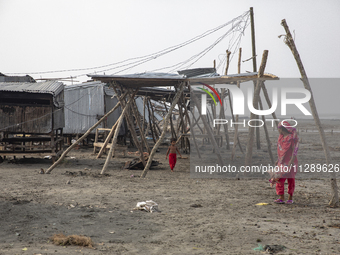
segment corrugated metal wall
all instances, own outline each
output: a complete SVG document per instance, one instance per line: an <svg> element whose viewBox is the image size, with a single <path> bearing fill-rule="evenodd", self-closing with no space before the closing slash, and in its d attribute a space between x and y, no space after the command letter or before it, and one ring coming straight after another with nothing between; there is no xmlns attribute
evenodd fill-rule
<svg viewBox="0 0 340 255"><path fill-rule="evenodd" d="M92 126L97 122L99 117L104 115L104 94L102 86L99 84L90 84L82 86L80 85L72 86L65 86L64 91L64 95L65 123L65 127L63 131L64 134L83 134Z"/></svg>
<svg viewBox="0 0 340 255"><path fill-rule="evenodd" d="M97 122L104 114L117 104L117 98L111 98L114 93L112 90L108 91L108 88L104 87L105 84L98 82L90 82L88 83L78 84L70 86L65 86L64 94L65 100L65 127L63 131L64 134L83 134ZM107 125L106 127L111 128L112 126L120 116L121 109L120 108L110 115L105 123L101 123L98 127L103 127ZM120 131L120 135L125 134L124 126ZM96 131L92 131L93 134Z"/></svg>

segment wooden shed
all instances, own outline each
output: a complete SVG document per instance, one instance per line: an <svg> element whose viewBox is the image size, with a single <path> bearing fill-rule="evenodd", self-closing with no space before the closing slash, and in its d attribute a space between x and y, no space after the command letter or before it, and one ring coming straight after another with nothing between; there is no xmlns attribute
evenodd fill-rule
<svg viewBox="0 0 340 255"><path fill-rule="evenodd" d="M29 155L34 156L50 155L53 157L58 156L62 151L63 140L62 136L64 124L64 86L62 82L54 81L48 81L44 82L0 82L0 157L9 156Z"/></svg>

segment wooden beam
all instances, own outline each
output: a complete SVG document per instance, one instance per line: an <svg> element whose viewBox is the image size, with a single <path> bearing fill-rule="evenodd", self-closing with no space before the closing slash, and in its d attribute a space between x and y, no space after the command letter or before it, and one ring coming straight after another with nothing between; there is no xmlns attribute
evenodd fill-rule
<svg viewBox="0 0 340 255"><path fill-rule="evenodd" d="M283 19L281 23L285 30L286 34L285 42L292 52L298 66L302 79L301 79L303 83L305 88L311 93L311 99L309 100L309 104L311 109L314 120L319 132L323 148L326 160L327 165L331 165L332 161L328 145L326 139L325 135L317 110L312 91L307 75L298 52L296 46L285 19ZM329 204L332 207L339 207L339 200L338 189L335 172L330 172L331 181L330 179L331 185L332 195Z"/></svg>

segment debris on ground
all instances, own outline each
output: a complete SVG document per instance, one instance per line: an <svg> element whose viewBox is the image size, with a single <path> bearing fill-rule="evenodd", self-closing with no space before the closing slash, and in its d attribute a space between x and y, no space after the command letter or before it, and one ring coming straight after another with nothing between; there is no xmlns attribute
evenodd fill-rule
<svg viewBox="0 0 340 255"><path fill-rule="evenodd" d="M60 233L61 234L56 234L50 238L52 242L56 245L60 245L64 246L69 245L74 245L86 247L93 248L93 243L90 237L88 237L81 235L73 235L65 236L64 234Z"/></svg>
<svg viewBox="0 0 340 255"><path fill-rule="evenodd" d="M160 212L160 210L158 208L158 204L155 202L151 200L143 202L138 202L136 206L133 210L144 210L148 212Z"/></svg>
<svg viewBox="0 0 340 255"><path fill-rule="evenodd" d="M202 205L200 204L193 204L189 206L191 207L198 208L202 207Z"/></svg>
<svg viewBox="0 0 340 255"><path fill-rule="evenodd" d="M124 169L135 170L143 170L144 168L144 166L140 158L136 158L131 161L127 161L124 166ZM153 160L152 161L150 168L154 166L158 166L160 162ZM147 162L149 158L148 156L144 155L144 159L146 163Z"/></svg>
<svg viewBox="0 0 340 255"><path fill-rule="evenodd" d="M270 254L273 254L281 251L285 249L286 247L282 245L266 245L263 247L266 252Z"/></svg>

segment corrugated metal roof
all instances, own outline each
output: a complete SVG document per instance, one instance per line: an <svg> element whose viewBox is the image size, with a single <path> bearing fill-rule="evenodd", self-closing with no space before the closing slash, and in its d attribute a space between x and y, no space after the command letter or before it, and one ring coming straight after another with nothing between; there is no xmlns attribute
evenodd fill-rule
<svg viewBox="0 0 340 255"><path fill-rule="evenodd" d="M208 75L208 74L212 76L216 75L216 69L214 68L194 68L196 69L191 69L181 70L177 72L181 75L185 75L188 78L198 76L204 75Z"/></svg>
<svg viewBox="0 0 340 255"><path fill-rule="evenodd" d="M91 81L93 82L88 82L77 84L69 85L65 86L65 90L77 90L81 88L85 89L93 87L98 87L96 86L103 87L103 88L105 95L112 96L116 95L115 94L113 89L109 87L106 83L102 83L101 81Z"/></svg>
<svg viewBox="0 0 340 255"><path fill-rule="evenodd" d="M112 81L117 81L122 85L126 87L132 88L139 87L170 86L174 86L179 83L185 81L185 77L182 75L166 73L143 73L139 74L117 75L87 75L94 80L99 80L103 82Z"/></svg>
<svg viewBox="0 0 340 255"><path fill-rule="evenodd" d="M18 92L33 93L38 93L51 94L54 96L58 95L64 88L64 84L62 82L56 81L47 81L45 82L32 83L28 82L0 82L0 91Z"/></svg>

